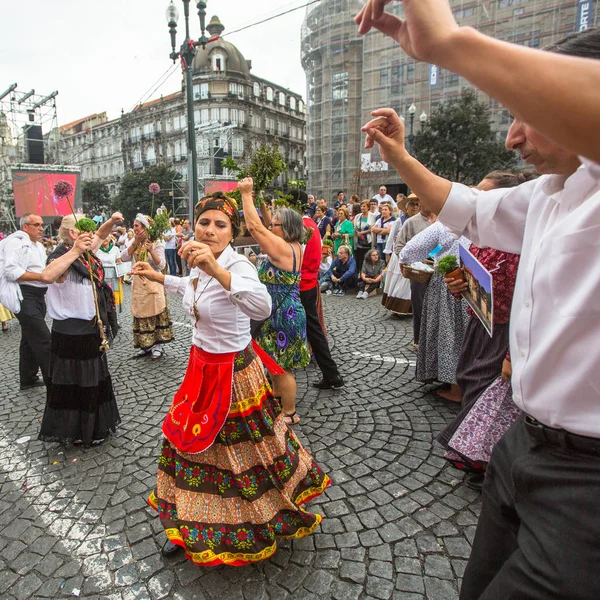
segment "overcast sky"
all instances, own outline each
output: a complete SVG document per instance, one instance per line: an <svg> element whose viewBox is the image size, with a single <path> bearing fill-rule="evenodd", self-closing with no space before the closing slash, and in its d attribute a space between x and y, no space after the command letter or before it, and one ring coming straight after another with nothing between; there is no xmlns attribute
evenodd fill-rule
<svg viewBox="0 0 600 600"><path fill-rule="evenodd" d="M130 111L170 67L170 41L165 15L169 0L104 0L97 2L90 0L2 0L0 14L4 25L0 41L0 93L16 82L21 93L34 88L37 93L46 95L58 89L57 106L59 126L90 114L106 111L109 119L120 117L121 108ZM237 46L246 59L252 60L254 74L279 84L305 96L306 82L300 59L300 31L306 8L227 37L228 32L306 3L307 0L260 0L253 2L246 0L208 0L206 24L216 13L225 27L224 38ZM177 70L155 94L149 100L181 89L181 70ZM190 5L191 36L197 39L201 35L195 0ZM178 32L178 47L183 38L183 2L174 0L180 12Z"/></svg>

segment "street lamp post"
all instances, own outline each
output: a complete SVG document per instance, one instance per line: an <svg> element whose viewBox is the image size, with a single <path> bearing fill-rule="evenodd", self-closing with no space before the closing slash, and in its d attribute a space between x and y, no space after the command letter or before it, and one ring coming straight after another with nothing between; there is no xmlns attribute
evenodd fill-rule
<svg viewBox="0 0 600 600"><path fill-rule="evenodd" d="M419 118L421 126L421 129L424 129L425 126L427 121L427 115L424 110L419 117Z"/></svg>
<svg viewBox="0 0 600 600"><path fill-rule="evenodd" d="M173 1L171 0L166 12L166 16L170 33L172 50L170 57L174 63L179 57L186 77L186 103L188 147L188 178L190 182L188 192L188 213L189 219L193 224L193 215L194 209L199 199L198 188L198 177L197 154L195 135L192 71L192 64L198 45L205 49L208 39L205 34L206 2L202 1L197 2L197 6L201 29L201 37L197 40L190 39L189 18L189 8L190 0L182 0L184 7L185 29L185 38L178 52L176 50L176 37L179 12Z"/></svg>
<svg viewBox="0 0 600 600"><path fill-rule="evenodd" d="M416 111L416 107L413 102L409 108L408 112L410 119L410 132L408 137L409 143L409 154L413 154L414 131L414 120Z"/></svg>

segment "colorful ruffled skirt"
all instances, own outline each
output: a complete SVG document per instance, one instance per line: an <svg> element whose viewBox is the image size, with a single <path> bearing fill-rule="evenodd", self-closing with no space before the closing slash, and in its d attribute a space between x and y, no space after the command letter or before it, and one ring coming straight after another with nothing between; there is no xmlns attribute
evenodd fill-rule
<svg viewBox="0 0 600 600"><path fill-rule="evenodd" d="M147 501L157 510L168 539L184 548L188 559L200 566L214 566L222 564L241 566L268 558L276 552L277 538L301 538L313 533L322 520L321 515L307 512L301 506L324 491L331 482L284 422L281 405L273 396L261 362L250 347L236 356L234 363L232 402L229 414L213 445L201 453L189 454L179 451L169 440L164 439L159 459L157 488Z"/></svg>

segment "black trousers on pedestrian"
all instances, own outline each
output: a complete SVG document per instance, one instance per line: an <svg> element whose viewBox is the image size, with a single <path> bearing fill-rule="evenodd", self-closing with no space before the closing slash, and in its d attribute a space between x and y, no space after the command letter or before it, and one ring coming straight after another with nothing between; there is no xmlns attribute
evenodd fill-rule
<svg viewBox="0 0 600 600"><path fill-rule="evenodd" d="M380 287L380 282L374 283L367 283L363 280L361 278L358 282L357 287L360 292L364 292L365 291L370 294L372 292L376 290Z"/></svg>
<svg viewBox="0 0 600 600"><path fill-rule="evenodd" d="M411 301L413 313L413 338L415 344L419 344L419 335L421 324L421 320L423 309L424 298L428 283L424 283L410 279L411 295Z"/></svg>
<svg viewBox="0 0 600 600"><path fill-rule="evenodd" d="M21 333L19 371L21 385L27 385L34 382L37 378L38 369L41 369L42 375L45 382L47 381L50 355L50 332L45 322L46 312L46 306L45 299L46 289L22 284L20 288L23 295L20 312L16 316L21 326Z"/></svg>
<svg viewBox="0 0 600 600"><path fill-rule="evenodd" d="M307 340L311 346L314 357L326 381L337 379L340 375L337 365L331 356L330 350L319 320L317 310L317 300L318 288L316 285L314 288L300 292L300 298L306 314L306 324Z"/></svg>
<svg viewBox="0 0 600 600"><path fill-rule="evenodd" d="M600 594L600 455L573 450L567 441L564 447L534 440L527 431L523 415L509 430L493 450L483 489L483 503L470 558L465 572L460 600L596 600Z"/></svg>

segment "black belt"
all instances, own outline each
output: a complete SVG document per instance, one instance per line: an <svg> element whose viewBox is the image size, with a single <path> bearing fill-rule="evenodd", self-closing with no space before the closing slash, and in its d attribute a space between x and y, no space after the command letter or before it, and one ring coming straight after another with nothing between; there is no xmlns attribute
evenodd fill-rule
<svg viewBox="0 0 600 600"><path fill-rule="evenodd" d="M562 429L553 428L545 425L530 416L526 416L525 421L525 426L527 431L531 438L538 442L559 446L567 450L573 450L589 454L600 455L600 439L574 434Z"/></svg>

